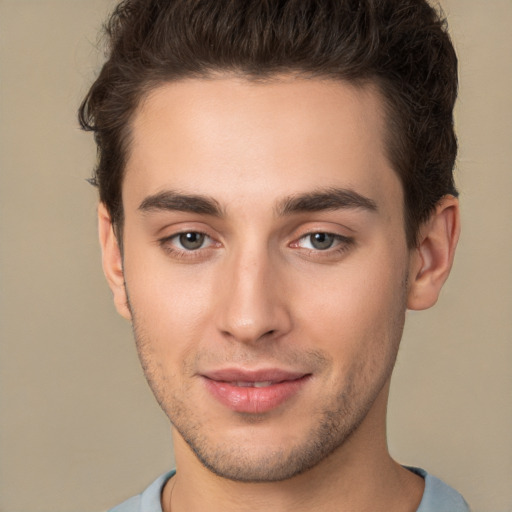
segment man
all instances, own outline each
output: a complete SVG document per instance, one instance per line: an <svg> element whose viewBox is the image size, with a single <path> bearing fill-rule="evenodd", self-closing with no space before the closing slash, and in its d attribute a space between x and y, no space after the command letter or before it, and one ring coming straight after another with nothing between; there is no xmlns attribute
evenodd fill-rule
<svg viewBox="0 0 512 512"><path fill-rule="evenodd" d="M402 467L389 457L384 426L389 385L407 310L432 307L450 271L459 232L459 213L452 173L456 152L452 113L457 87L456 58L442 19L425 1L263 0L126 0L117 7L107 27L111 42L109 58L80 109L82 126L95 132L100 157L94 180L100 190L99 227L104 269L118 312L132 322L139 354L149 385L172 424L177 468L114 511L351 511L467 511L467 505L458 493L422 470Z"/></svg>

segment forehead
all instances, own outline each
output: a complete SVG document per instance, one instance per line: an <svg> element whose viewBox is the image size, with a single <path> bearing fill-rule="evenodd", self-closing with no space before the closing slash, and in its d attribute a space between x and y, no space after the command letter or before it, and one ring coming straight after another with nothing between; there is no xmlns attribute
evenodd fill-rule
<svg viewBox="0 0 512 512"><path fill-rule="evenodd" d="M397 177L389 166L384 145L385 123L380 93L372 86L356 86L339 81L285 77L263 82L225 76L209 79L189 79L162 85L151 91L138 107L132 123L132 140L123 189L123 202L128 199L136 200L168 188L213 196L221 202L241 198L302 193L317 187L344 187L370 197L378 196L384 189L395 195L402 192Z"/></svg>

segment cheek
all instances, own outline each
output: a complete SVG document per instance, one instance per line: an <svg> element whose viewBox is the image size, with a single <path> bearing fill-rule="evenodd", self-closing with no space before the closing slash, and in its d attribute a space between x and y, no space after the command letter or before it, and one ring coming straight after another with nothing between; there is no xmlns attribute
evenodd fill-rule
<svg viewBox="0 0 512 512"><path fill-rule="evenodd" d="M173 357L190 348L190 344L197 342L199 335L211 314L213 281L208 278L208 274L198 272L191 266L181 266L176 270L165 262L165 258L151 257L144 259L141 253L125 260L125 278L130 306L134 315L134 322L145 338L150 339L153 351L163 355L172 355Z"/></svg>
<svg viewBox="0 0 512 512"><path fill-rule="evenodd" d="M315 339L315 343L332 354L343 365L357 364L357 361L388 360L396 351L401 335L405 318L406 301L405 288L405 274L403 258L390 254L385 258L376 259L368 256L367 261L360 259L335 269L331 268L328 274L316 280L316 286L311 282L303 281L301 287L296 292L296 296L305 298L297 302L300 329L304 332L309 332L308 337Z"/></svg>

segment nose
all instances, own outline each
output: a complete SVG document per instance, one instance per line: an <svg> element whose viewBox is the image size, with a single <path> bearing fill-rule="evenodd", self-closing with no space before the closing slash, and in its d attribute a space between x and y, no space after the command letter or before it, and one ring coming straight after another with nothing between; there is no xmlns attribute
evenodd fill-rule
<svg viewBox="0 0 512 512"><path fill-rule="evenodd" d="M239 342L249 344L279 338L291 330L292 323L286 291L278 264L272 262L265 250L257 253L248 251L225 262L225 269L221 278L219 299L217 311L217 326L223 336Z"/></svg>

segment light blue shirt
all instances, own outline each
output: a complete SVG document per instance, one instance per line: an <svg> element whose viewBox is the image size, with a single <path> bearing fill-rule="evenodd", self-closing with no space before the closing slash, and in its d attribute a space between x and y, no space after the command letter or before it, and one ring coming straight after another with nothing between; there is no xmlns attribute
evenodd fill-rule
<svg viewBox="0 0 512 512"><path fill-rule="evenodd" d="M423 477L425 481L425 487L423 496L417 512L470 512L468 505L460 494L440 480L421 469L417 468L408 467L409 470ZM161 493L165 483L175 474L174 470L157 478L142 494L131 498L110 510L109 512L162 512L161 503Z"/></svg>

